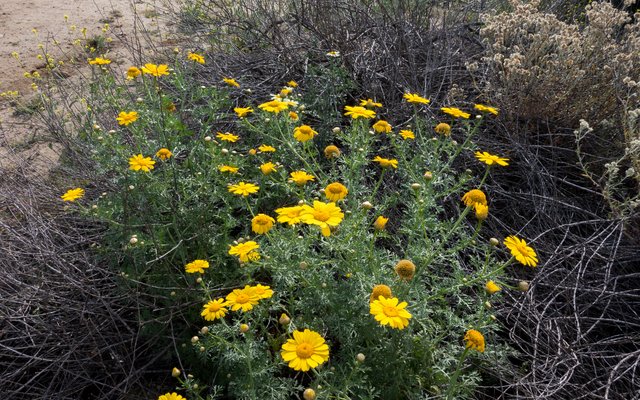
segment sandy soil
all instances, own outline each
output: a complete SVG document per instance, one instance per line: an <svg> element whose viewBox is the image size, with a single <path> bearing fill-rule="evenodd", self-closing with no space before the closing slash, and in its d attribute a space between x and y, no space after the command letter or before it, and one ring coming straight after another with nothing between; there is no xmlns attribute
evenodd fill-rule
<svg viewBox="0 0 640 400"><path fill-rule="evenodd" d="M20 93L20 103L27 104L34 95L31 86L32 80L23 76L27 72L42 71L46 63L37 56L48 52L54 59L65 61L78 52L78 48L72 44L74 39L82 37L82 29L86 28L87 37L98 35L113 38L108 54L111 59L127 60L122 44L134 31L136 19L152 30L158 28L157 9L151 1L133 0L0 0L0 93L14 90ZM10 170L20 164L40 174L45 173L56 164L61 147L46 136L46 131L32 117L16 115L6 98L0 98L0 170ZM103 33L105 22L110 24L109 30ZM12 56L14 52L19 54L19 60ZM60 43L55 45L54 40Z"/></svg>

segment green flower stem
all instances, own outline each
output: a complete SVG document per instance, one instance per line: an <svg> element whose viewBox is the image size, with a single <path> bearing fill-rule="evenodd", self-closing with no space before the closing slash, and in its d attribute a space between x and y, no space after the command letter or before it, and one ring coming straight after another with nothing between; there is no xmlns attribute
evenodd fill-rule
<svg viewBox="0 0 640 400"><path fill-rule="evenodd" d="M450 380L445 398L448 400L450 399L454 399L453 395L455 394L456 389L457 381L462 369L462 365L469 351L469 349L467 346L462 353L458 361L456 369Z"/></svg>
<svg viewBox="0 0 640 400"><path fill-rule="evenodd" d="M380 175L375 187L374 188L371 195L371 200L375 200L375 196L381 185L386 171L386 168L383 168Z"/></svg>
<svg viewBox="0 0 640 400"><path fill-rule="evenodd" d="M255 215L248 201L248 196L243 196L243 197L245 201L245 205L246 203L247 208L252 216L252 218L256 216Z"/></svg>

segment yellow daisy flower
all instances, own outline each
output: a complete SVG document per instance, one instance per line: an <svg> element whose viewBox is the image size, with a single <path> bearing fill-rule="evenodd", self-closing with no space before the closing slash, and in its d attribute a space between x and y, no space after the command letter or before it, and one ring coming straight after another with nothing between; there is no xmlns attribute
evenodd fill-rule
<svg viewBox="0 0 640 400"><path fill-rule="evenodd" d="M469 329L465 334L464 339L466 343L466 347L477 351L482 353L485 349L485 342L484 337L481 332L473 329Z"/></svg>
<svg viewBox="0 0 640 400"><path fill-rule="evenodd" d="M95 57L97 58L91 59L87 62L91 65L107 65L111 63L111 60L106 58L99 57Z"/></svg>
<svg viewBox="0 0 640 400"><path fill-rule="evenodd" d="M264 234L271 230L275 222L273 218L265 214L260 213L255 216L252 220L252 231L258 234Z"/></svg>
<svg viewBox="0 0 640 400"><path fill-rule="evenodd" d="M440 123L436 125L434 129L436 133L446 136L449 136L451 132L451 127L449 124L445 123Z"/></svg>
<svg viewBox="0 0 640 400"><path fill-rule="evenodd" d="M407 100L408 103L419 104L429 104L430 102L431 101L417 94L413 93L406 93L402 96Z"/></svg>
<svg viewBox="0 0 640 400"><path fill-rule="evenodd" d="M190 60L201 64L205 64L205 58L201 55L197 53L188 52L187 57Z"/></svg>
<svg viewBox="0 0 640 400"><path fill-rule="evenodd" d="M345 106L345 116L351 116L353 119L364 118L368 119L376 117L376 113L372 110L367 109L361 106Z"/></svg>
<svg viewBox="0 0 640 400"><path fill-rule="evenodd" d="M290 111L289 113L289 117L294 121L298 121L299 117L297 113L294 111Z"/></svg>
<svg viewBox="0 0 640 400"><path fill-rule="evenodd" d="M262 145L258 147L258 149L259 151L264 153L269 152L275 152L276 150L273 146L262 144Z"/></svg>
<svg viewBox="0 0 640 400"><path fill-rule="evenodd" d="M240 85L234 78L224 77L223 80L223 82L232 87L240 87Z"/></svg>
<svg viewBox="0 0 640 400"><path fill-rule="evenodd" d="M472 189L463 195L462 200L465 206L475 206L475 204L479 204L486 205L487 203L486 195L481 190L477 189Z"/></svg>
<svg viewBox="0 0 640 400"><path fill-rule="evenodd" d="M253 291L256 296L260 299L267 299L272 297L274 293L274 291L268 286L264 286L260 284L258 284L250 287Z"/></svg>
<svg viewBox="0 0 640 400"><path fill-rule="evenodd" d="M128 68L126 72L127 80L132 80L141 75L142 73L142 71L138 68L136 66L132 66Z"/></svg>
<svg viewBox="0 0 640 400"><path fill-rule="evenodd" d="M228 132L225 133L219 132L216 135L217 138L223 141L227 141L233 143L237 142L239 140L239 136L233 134Z"/></svg>
<svg viewBox="0 0 640 400"><path fill-rule="evenodd" d="M172 153L169 149L165 148L160 148L156 153L156 157L164 161L165 161L168 159L172 156Z"/></svg>
<svg viewBox="0 0 640 400"><path fill-rule="evenodd" d="M379 231L383 231L384 230L389 219L381 215L379 216L378 216L373 225L374 225L375 230Z"/></svg>
<svg viewBox="0 0 640 400"><path fill-rule="evenodd" d="M383 106L382 103L376 102L374 100L370 99L365 99L367 100L361 99L360 102L360 106L366 107L369 108L377 107L380 108Z"/></svg>
<svg viewBox="0 0 640 400"><path fill-rule="evenodd" d="M247 241L230 247L228 254L237 256L241 262L249 262L252 258L251 254L255 252L256 254L259 248L259 244L254 241Z"/></svg>
<svg viewBox="0 0 640 400"><path fill-rule="evenodd" d="M248 107L236 107L235 106L234 111L237 115L239 118L243 118L247 116L249 113L253 113L254 111L252 108Z"/></svg>
<svg viewBox="0 0 640 400"><path fill-rule="evenodd" d="M455 118L461 118L468 119L470 116L470 114L463 111L457 108L451 107L444 107L440 109L442 110L441 111Z"/></svg>
<svg viewBox="0 0 640 400"><path fill-rule="evenodd" d="M324 193L328 200L335 202L339 200L343 199L348 195L348 190L345 186L338 182L335 182L328 185L325 189L325 193Z"/></svg>
<svg viewBox="0 0 640 400"><path fill-rule="evenodd" d="M394 297L387 298L381 295L377 299L370 303L370 312L381 325L388 325L392 328L397 329L403 329L407 327L412 316L405 308L409 305L405 302L399 303L398 299Z"/></svg>
<svg viewBox="0 0 640 400"><path fill-rule="evenodd" d="M271 162L266 162L268 163L261 164L260 167L261 172L265 175L268 175L275 171L276 171L277 165Z"/></svg>
<svg viewBox="0 0 640 400"><path fill-rule="evenodd" d="M314 176L309 174L304 171L295 171L290 173L290 177L289 181L294 183L299 186L301 186L305 185L308 181L312 181L316 179L315 178Z"/></svg>
<svg viewBox="0 0 640 400"><path fill-rule="evenodd" d="M276 209L275 211L278 215L277 218L277 222L282 223L287 223L290 225L294 225L302 222L302 218L301 218L303 210L304 210L302 206L293 206L291 207L284 207Z"/></svg>
<svg viewBox="0 0 640 400"><path fill-rule="evenodd" d="M314 201L313 206L305 205L302 206L303 210L302 211L301 218L302 222L312 225L316 225L320 227L323 236L330 236L331 231L329 227L336 227L340 224L344 217L344 215L339 207L336 206L334 202L329 203L325 203L318 201Z"/></svg>
<svg viewBox="0 0 640 400"><path fill-rule="evenodd" d="M492 114L497 116L498 114L499 113L497 108L480 104L475 104L473 108L482 112L488 112Z"/></svg>
<svg viewBox="0 0 640 400"><path fill-rule="evenodd" d="M281 100L276 99L260 104L258 107L263 110L269 112L276 113L276 114L289 108L289 104L290 103L281 101Z"/></svg>
<svg viewBox="0 0 640 400"><path fill-rule="evenodd" d="M415 139L415 135L413 131L409 130L401 130L399 133L401 137L405 140L411 139Z"/></svg>
<svg viewBox="0 0 640 400"><path fill-rule="evenodd" d="M487 293L487 294L491 295L499 291L501 291L501 287L494 282L494 281L491 280L487 282L485 286L485 290Z"/></svg>
<svg viewBox="0 0 640 400"><path fill-rule="evenodd" d="M392 127L388 122L383 120L380 120L375 123L372 126L375 132L380 133L389 133L392 131Z"/></svg>
<svg viewBox="0 0 640 400"><path fill-rule="evenodd" d="M258 304L260 299L255 292L256 291L247 284L243 289L235 289L230 293L226 297L226 305L230 307L232 311L236 311L240 310L246 312L252 310L254 305Z"/></svg>
<svg viewBox="0 0 640 400"><path fill-rule="evenodd" d="M126 126L134 122L138 119L138 113L135 111L128 112L122 111L122 113L121 111L116 119L117 120L119 125L123 125Z"/></svg>
<svg viewBox="0 0 640 400"><path fill-rule="evenodd" d="M152 157L143 157L141 153L137 155L133 156L129 159L129 169L134 171L138 171L149 172L154 168L155 161L150 158Z"/></svg>
<svg viewBox="0 0 640 400"><path fill-rule="evenodd" d="M489 211L489 209L488 205L479 203L475 203L474 206L475 213L476 219L480 220L478 221L483 221L487 219Z"/></svg>
<svg viewBox="0 0 640 400"><path fill-rule="evenodd" d="M325 147L324 152L325 157L328 159L338 158L341 154L340 150L337 146L333 145L329 145Z"/></svg>
<svg viewBox="0 0 640 400"><path fill-rule="evenodd" d="M188 273L199 273L203 274L205 269L209 268L209 264L208 261L199 259L191 262L185 265L185 271Z"/></svg>
<svg viewBox="0 0 640 400"><path fill-rule="evenodd" d="M398 161L395 159L389 159L383 158L379 156L376 156L373 160L374 162L378 162L382 168L388 168L390 167L396 169L398 168Z"/></svg>
<svg viewBox="0 0 640 400"><path fill-rule="evenodd" d="M298 87L298 83L296 81L292 80L288 82L287 81L287 86L294 88Z"/></svg>
<svg viewBox="0 0 640 400"><path fill-rule="evenodd" d="M526 266L536 267L539 261L536 253L534 249L528 246L524 240L512 235L512 236L507 237L504 241L505 246L509 249L513 257L515 257L517 261Z"/></svg>
<svg viewBox="0 0 640 400"><path fill-rule="evenodd" d="M237 195L241 195L245 197L250 196L248 195L256 193L259 191L259 187L257 185L250 183L240 182L237 184L229 185L228 190L230 192Z"/></svg>
<svg viewBox="0 0 640 400"><path fill-rule="evenodd" d="M221 172L228 172L234 174L238 172L239 170L239 168L234 166L226 165L222 165L218 167L218 170Z"/></svg>
<svg viewBox="0 0 640 400"><path fill-rule="evenodd" d="M76 189L71 189L65 192L61 197L62 200L68 202L72 202L83 197L85 193L84 189L80 188L74 188Z"/></svg>
<svg viewBox="0 0 640 400"><path fill-rule="evenodd" d="M495 155L493 155L487 152L480 152L475 152L475 157L480 161L490 166L496 164L502 166L508 166L509 159L500 157Z"/></svg>
<svg viewBox="0 0 640 400"><path fill-rule="evenodd" d="M151 75L155 77L160 77L165 75L169 75L168 69L168 65L162 64L159 65L148 63L141 68L143 73Z"/></svg>
<svg viewBox="0 0 640 400"><path fill-rule="evenodd" d="M204 305L202 310L201 315L205 320L209 321L213 321L217 319L224 318L228 310L224 307L226 306L225 299L219 297L218 299L210 301Z"/></svg>
<svg viewBox="0 0 640 400"><path fill-rule="evenodd" d="M174 392L172 393L167 393L163 395L159 396L158 400L187 400L184 397Z"/></svg>
<svg viewBox="0 0 640 400"><path fill-rule="evenodd" d="M309 126L307 125L303 125L294 129L294 134L293 134L295 139L300 142L305 142L312 139L319 133L313 129Z"/></svg>
<svg viewBox="0 0 640 400"><path fill-rule="evenodd" d="M289 339L282 346L281 351L281 355L284 361L287 362L289 367L297 371L301 371L306 372L329 360L329 348L320 334L305 328L304 332L297 330L293 332L293 339Z"/></svg>

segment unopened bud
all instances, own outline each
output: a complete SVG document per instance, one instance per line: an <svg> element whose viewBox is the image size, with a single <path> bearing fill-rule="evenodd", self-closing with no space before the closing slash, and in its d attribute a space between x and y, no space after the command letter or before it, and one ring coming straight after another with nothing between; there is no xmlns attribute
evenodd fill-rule
<svg viewBox="0 0 640 400"><path fill-rule="evenodd" d="M340 133L341 132L341 128L339 127L334 127L332 130L333 133L336 134Z"/></svg>
<svg viewBox="0 0 640 400"><path fill-rule="evenodd" d="M303 270L307 268L308 267L308 263L304 261L300 262L299 265L300 269L304 269Z"/></svg>
<svg viewBox="0 0 640 400"><path fill-rule="evenodd" d="M221 152L223 154L228 154L229 152L229 150L227 149L222 149Z"/></svg>
<svg viewBox="0 0 640 400"><path fill-rule="evenodd" d="M287 325L289 324L291 320L290 320L289 316L288 316L284 313L280 316L279 321L279 323L282 325Z"/></svg>
<svg viewBox="0 0 640 400"><path fill-rule="evenodd" d="M498 239L496 238L490 238L489 242L491 246L497 247L500 243Z"/></svg>
<svg viewBox="0 0 640 400"><path fill-rule="evenodd" d="M193 344L194 344L198 342L199 341L199 337L197 336L195 336L191 338L192 345Z"/></svg>
<svg viewBox="0 0 640 400"><path fill-rule="evenodd" d="M241 324L239 329L240 329L241 334L242 333L244 333L248 332L249 328L249 325L245 324Z"/></svg>
<svg viewBox="0 0 640 400"><path fill-rule="evenodd" d="M415 190L417 190L421 188L421 185L418 183L413 183L412 185L411 183L411 188Z"/></svg>
<svg viewBox="0 0 640 400"><path fill-rule="evenodd" d="M372 202L371 204L369 201L366 201L361 204L361 207L368 210L372 208L373 208Z"/></svg>
<svg viewBox="0 0 640 400"><path fill-rule="evenodd" d="M129 241L130 244L133 245L137 244L138 242L138 241L137 237L131 237Z"/></svg>
<svg viewBox="0 0 640 400"><path fill-rule="evenodd" d="M303 395L304 400L315 400L316 398L316 393L313 389L309 388L308 388L304 390Z"/></svg>
<svg viewBox="0 0 640 400"><path fill-rule="evenodd" d="M356 361L360 363L362 363L364 362L366 358L364 354L362 353L358 353L356 356Z"/></svg>
<svg viewBox="0 0 640 400"><path fill-rule="evenodd" d="M205 352L206 350L207 349L203 346L202 345L199 349L200 352Z"/></svg>
<svg viewBox="0 0 640 400"><path fill-rule="evenodd" d="M431 171L426 171L423 176L424 176L425 179L429 181L430 180L433 178L433 175Z"/></svg>
<svg viewBox="0 0 640 400"><path fill-rule="evenodd" d="M178 368L174 367L171 373L172 377L176 378L180 376L181 372Z"/></svg>
<svg viewBox="0 0 640 400"><path fill-rule="evenodd" d="M212 140L211 136L207 136L203 139L207 142L210 142Z"/></svg>
<svg viewBox="0 0 640 400"><path fill-rule="evenodd" d="M518 284L518 289L522 292L526 292L529 290L530 286L528 282L526 281L520 281Z"/></svg>
<svg viewBox="0 0 640 400"><path fill-rule="evenodd" d="M209 328L205 326L206 327L201 328L200 333L201 331L201 334L205 335L209 332Z"/></svg>
<svg viewBox="0 0 640 400"><path fill-rule="evenodd" d="M200 284L201 282L202 284L202 279L203 278L199 277L196 279L196 283Z"/></svg>

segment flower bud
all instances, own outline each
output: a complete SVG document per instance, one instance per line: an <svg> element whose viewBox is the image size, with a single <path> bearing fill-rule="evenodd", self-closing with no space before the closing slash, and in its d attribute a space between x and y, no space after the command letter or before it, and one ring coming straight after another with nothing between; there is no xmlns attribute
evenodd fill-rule
<svg viewBox="0 0 640 400"><path fill-rule="evenodd" d="M130 244L133 245L137 244L138 242L138 241L137 237L131 237L129 241Z"/></svg>
<svg viewBox="0 0 640 400"><path fill-rule="evenodd" d="M356 356L356 361L360 363L362 363L364 362L366 358L364 354L362 353L358 353Z"/></svg>
<svg viewBox="0 0 640 400"><path fill-rule="evenodd" d="M226 155L227 154L229 153L229 150L225 148L226 149L222 149L221 152L221 153Z"/></svg>
<svg viewBox="0 0 640 400"><path fill-rule="evenodd" d="M178 368L174 367L171 373L172 377L176 378L180 376L181 372Z"/></svg>
<svg viewBox="0 0 640 400"><path fill-rule="evenodd" d="M518 290L520 290L522 292L526 292L529 290L530 286L528 282L526 281L520 281L518 284Z"/></svg>
<svg viewBox="0 0 640 400"><path fill-rule="evenodd" d="M334 127L332 130L333 133L336 134L340 133L341 132L341 128L339 127Z"/></svg>
<svg viewBox="0 0 640 400"><path fill-rule="evenodd" d="M249 325L245 324L241 324L240 327L240 332L244 334L244 333L248 332L249 329Z"/></svg>
<svg viewBox="0 0 640 400"><path fill-rule="evenodd" d="M496 238L490 238L489 242L491 246L496 247L500 244L499 240Z"/></svg>
<svg viewBox="0 0 640 400"><path fill-rule="evenodd" d="M431 171L426 171L423 176L424 176L424 178L428 181L432 180L433 176L433 175Z"/></svg>
<svg viewBox="0 0 640 400"><path fill-rule="evenodd" d="M279 321L279 323L282 325L287 325L291 322L290 317L284 313L280 316Z"/></svg>
<svg viewBox="0 0 640 400"><path fill-rule="evenodd" d="M313 389L309 388L308 388L304 390L303 395L304 400L315 400L316 398L316 393Z"/></svg>
<svg viewBox="0 0 640 400"><path fill-rule="evenodd" d="M369 201L366 201L361 204L361 207L367 210L371 209L372 208L373 208L372 202L371 204Z"/></svg>
<svg viewBox="0 0 640 400"><path fill-rule="evenodd" d="M200 333L201 331L201 334L205 335L209 332L209 328L205 326L206 327L201 328Z"/></svg>
<svg viewBox="0 0 640 400"><path fill-rule="evenodd" d="M130 190L134 190L135 188L135 186L133 185L129 185L128 188Z"/></svg>
<svg viewBox="0 0 640 400"><path fill-rule="evenodd" d="M300 262L299 265L300 269L304 269L303 270L307 268L308 267L308 263L304 261Z"/></svg>
<svg viewBox="0 0 640 400"><path fill-rule="evenodd" d="M412 185L411 183L411 188L415 190L417 190L421 188L421 185L418 183L413 183Z"/></svg>
<svg viewBox="0 0 640 400"><path fill-rule="evenodd" d="M144 101L144 99L140 97L139 96L136 100L137 103L143 103Z"/></svg>
<svg viewBox="0 0 640 400"><path fill-rule="evenodd" d="M199 349L200 352L205 352L206 350L207 349L203 346L202 345Z"/></svg>
<svg viewBox="0 0 640 400"><path fill-rule="evenodd" d="M195 336L191 338L191 343L194 344L198 342L199 341L199 337L197 336Z"/></svg>
<svg viewBox="0 0 640 400"><path fill-rule="evenodd" d="M210 142L212 140L211 136L207 136L203 139L207 142Z"/></svg>
<svg viewBox="0 0 640 400"><path fill-rule="evenodd" d="M203 278L199 277L196 279L196 283L200 284L201 282L202 284L202 279Z"/></svg>
<svg viewBox="0 0 640 400"><path fill-rule="evenodd" d="M492 308L492 306L490 302L488 301L487 300L484 304L485 309L487 309L487 310Z"/></svg>

